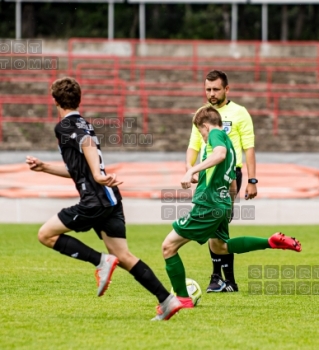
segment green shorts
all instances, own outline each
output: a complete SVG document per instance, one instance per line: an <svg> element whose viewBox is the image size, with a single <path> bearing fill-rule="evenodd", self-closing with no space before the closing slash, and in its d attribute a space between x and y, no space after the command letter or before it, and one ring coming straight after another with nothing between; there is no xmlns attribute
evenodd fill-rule
<svg viewBox="0 0 319 350"><path fill-rule="evenodd" d="M212 208L201 206L195 204L195 205L187 216L181 218L174 222L172 225L175 231L184 238L198 242L199 244L203 244L207 242L209 238L217 238L226 242L229 238L229 233L228 228L231 209L223 208Z"/></svg>

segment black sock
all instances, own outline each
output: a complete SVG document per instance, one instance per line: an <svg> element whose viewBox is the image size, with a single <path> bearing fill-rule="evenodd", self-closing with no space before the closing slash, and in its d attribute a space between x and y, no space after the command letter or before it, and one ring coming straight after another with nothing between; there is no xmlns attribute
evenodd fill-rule
<svg viewBox="0 0 319 350"><path fill-rule="evenodd" d="M231 281L229 282L235 283L234 270L234 254L228 254L222 256L221 263L225 277L225 279Z"/></svg>
<svg viewBox="0 0 319 350"><path fill-rule="evenodd" d="M222 255L218 255L212 252L210 248L209 249L209 250L211 257L213 265L213 274L217 274L217 275L221 276L221 261Z"/></svg>
<svg viewBox="0 0 319 350"><path fill-rule="evenodd" d="M67 235L61 234L54 245L53 249L65 255L84 261L89 262L96 266L99 265L101 258L101 253L94 250L75 238Z"/></svg>
<svg viewBox="0 0 319 350"><path fill-rule="evenodd" d="M139 260L133 268L129 271L139 283L151 293L157 297L159 303L163 302L170 294L158 279L154 273L148 265L143 262L144 261Z"/></svg>

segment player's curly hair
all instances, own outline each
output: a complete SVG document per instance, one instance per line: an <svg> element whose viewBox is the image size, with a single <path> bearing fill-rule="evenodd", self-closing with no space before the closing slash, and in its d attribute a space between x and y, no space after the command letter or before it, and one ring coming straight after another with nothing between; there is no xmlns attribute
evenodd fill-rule
<svg viewBox="0 0 319 350"><path fill-rule="evenodd" d="M222 121L220 113L213 107L209 105L210 106L205 106L198 110L195 114L193 118L193 124L197 127L199 127L203 125L203 123L208 123L212 125L222 127Z"/></svg>
<svg viewBox="0 0 319 350"><path fill-rule="evenodd" d="M68 77L63 77L65 78L58 79L51 84L52 95L61 108L66 109L76 109L79 107L81 100L81 89L79 84L74 78Z"/></svg>

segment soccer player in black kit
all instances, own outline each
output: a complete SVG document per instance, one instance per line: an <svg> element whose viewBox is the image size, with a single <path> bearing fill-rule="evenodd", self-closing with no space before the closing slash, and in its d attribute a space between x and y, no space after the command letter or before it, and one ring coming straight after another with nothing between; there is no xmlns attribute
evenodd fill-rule
<svg viewBox="0 0 319 350"><path fill-rule="evenodd" d="M169 293L155 275L149 266L129 252L126 237L125 220L121 200L121 195L117 186L121 184L117 179L115 174L106 174L98 139L91 124L81 117L77 110L81 101L81 87L75 79L67 77L52 82L51 91L61 119L55 128L55 132L65 167L43 162L33 156L27 156L26 162L31 170L73 179L80 196L79 204L63 209L43 224L38 233L38 239L44 245L72 258L92 263L96 268L95 274L98 286L97 295L102 296L108 287L111 280L112 274L117 265L128 271L138 282L158 299L157 313L153 320L167 320L183 307L175 296ZM81 232L93 229L104 242L109 254L101 253L96 251L75 238L66 234L70 231Z"/></svg>

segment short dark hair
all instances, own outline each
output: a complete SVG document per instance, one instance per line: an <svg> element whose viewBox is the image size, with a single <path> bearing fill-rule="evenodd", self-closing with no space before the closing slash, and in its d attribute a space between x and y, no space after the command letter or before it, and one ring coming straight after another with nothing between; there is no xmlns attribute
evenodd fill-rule
<svg viewBox="0 0 319 350"><path fill-rule="evenodd" d="M196 112L193 118L193 124L197 127L199 127L203 125L203 123L208 123L212 125L222 127L222 121L220 113L214 107L210 106L204 106Z"/></svg>
<svg viewBox="0 0 319 350"><path fill-rule="evenodd" d="M52 83L51 88L53 97L62 109L76 109L79 107L81 100L81 89L79 84L74 78L68 77L63 77L65 78L58 79Z"/></svg>
<svg viewBox="0 0 319 350"><path fill-rule="evenodd" d="M218 80L216 79L221 79L223 87L226 87L228 84L228 78L226 74L222 71L216 70L212 70L214 71L210 71L206 76L206 80L213 81Z"/></svg>

